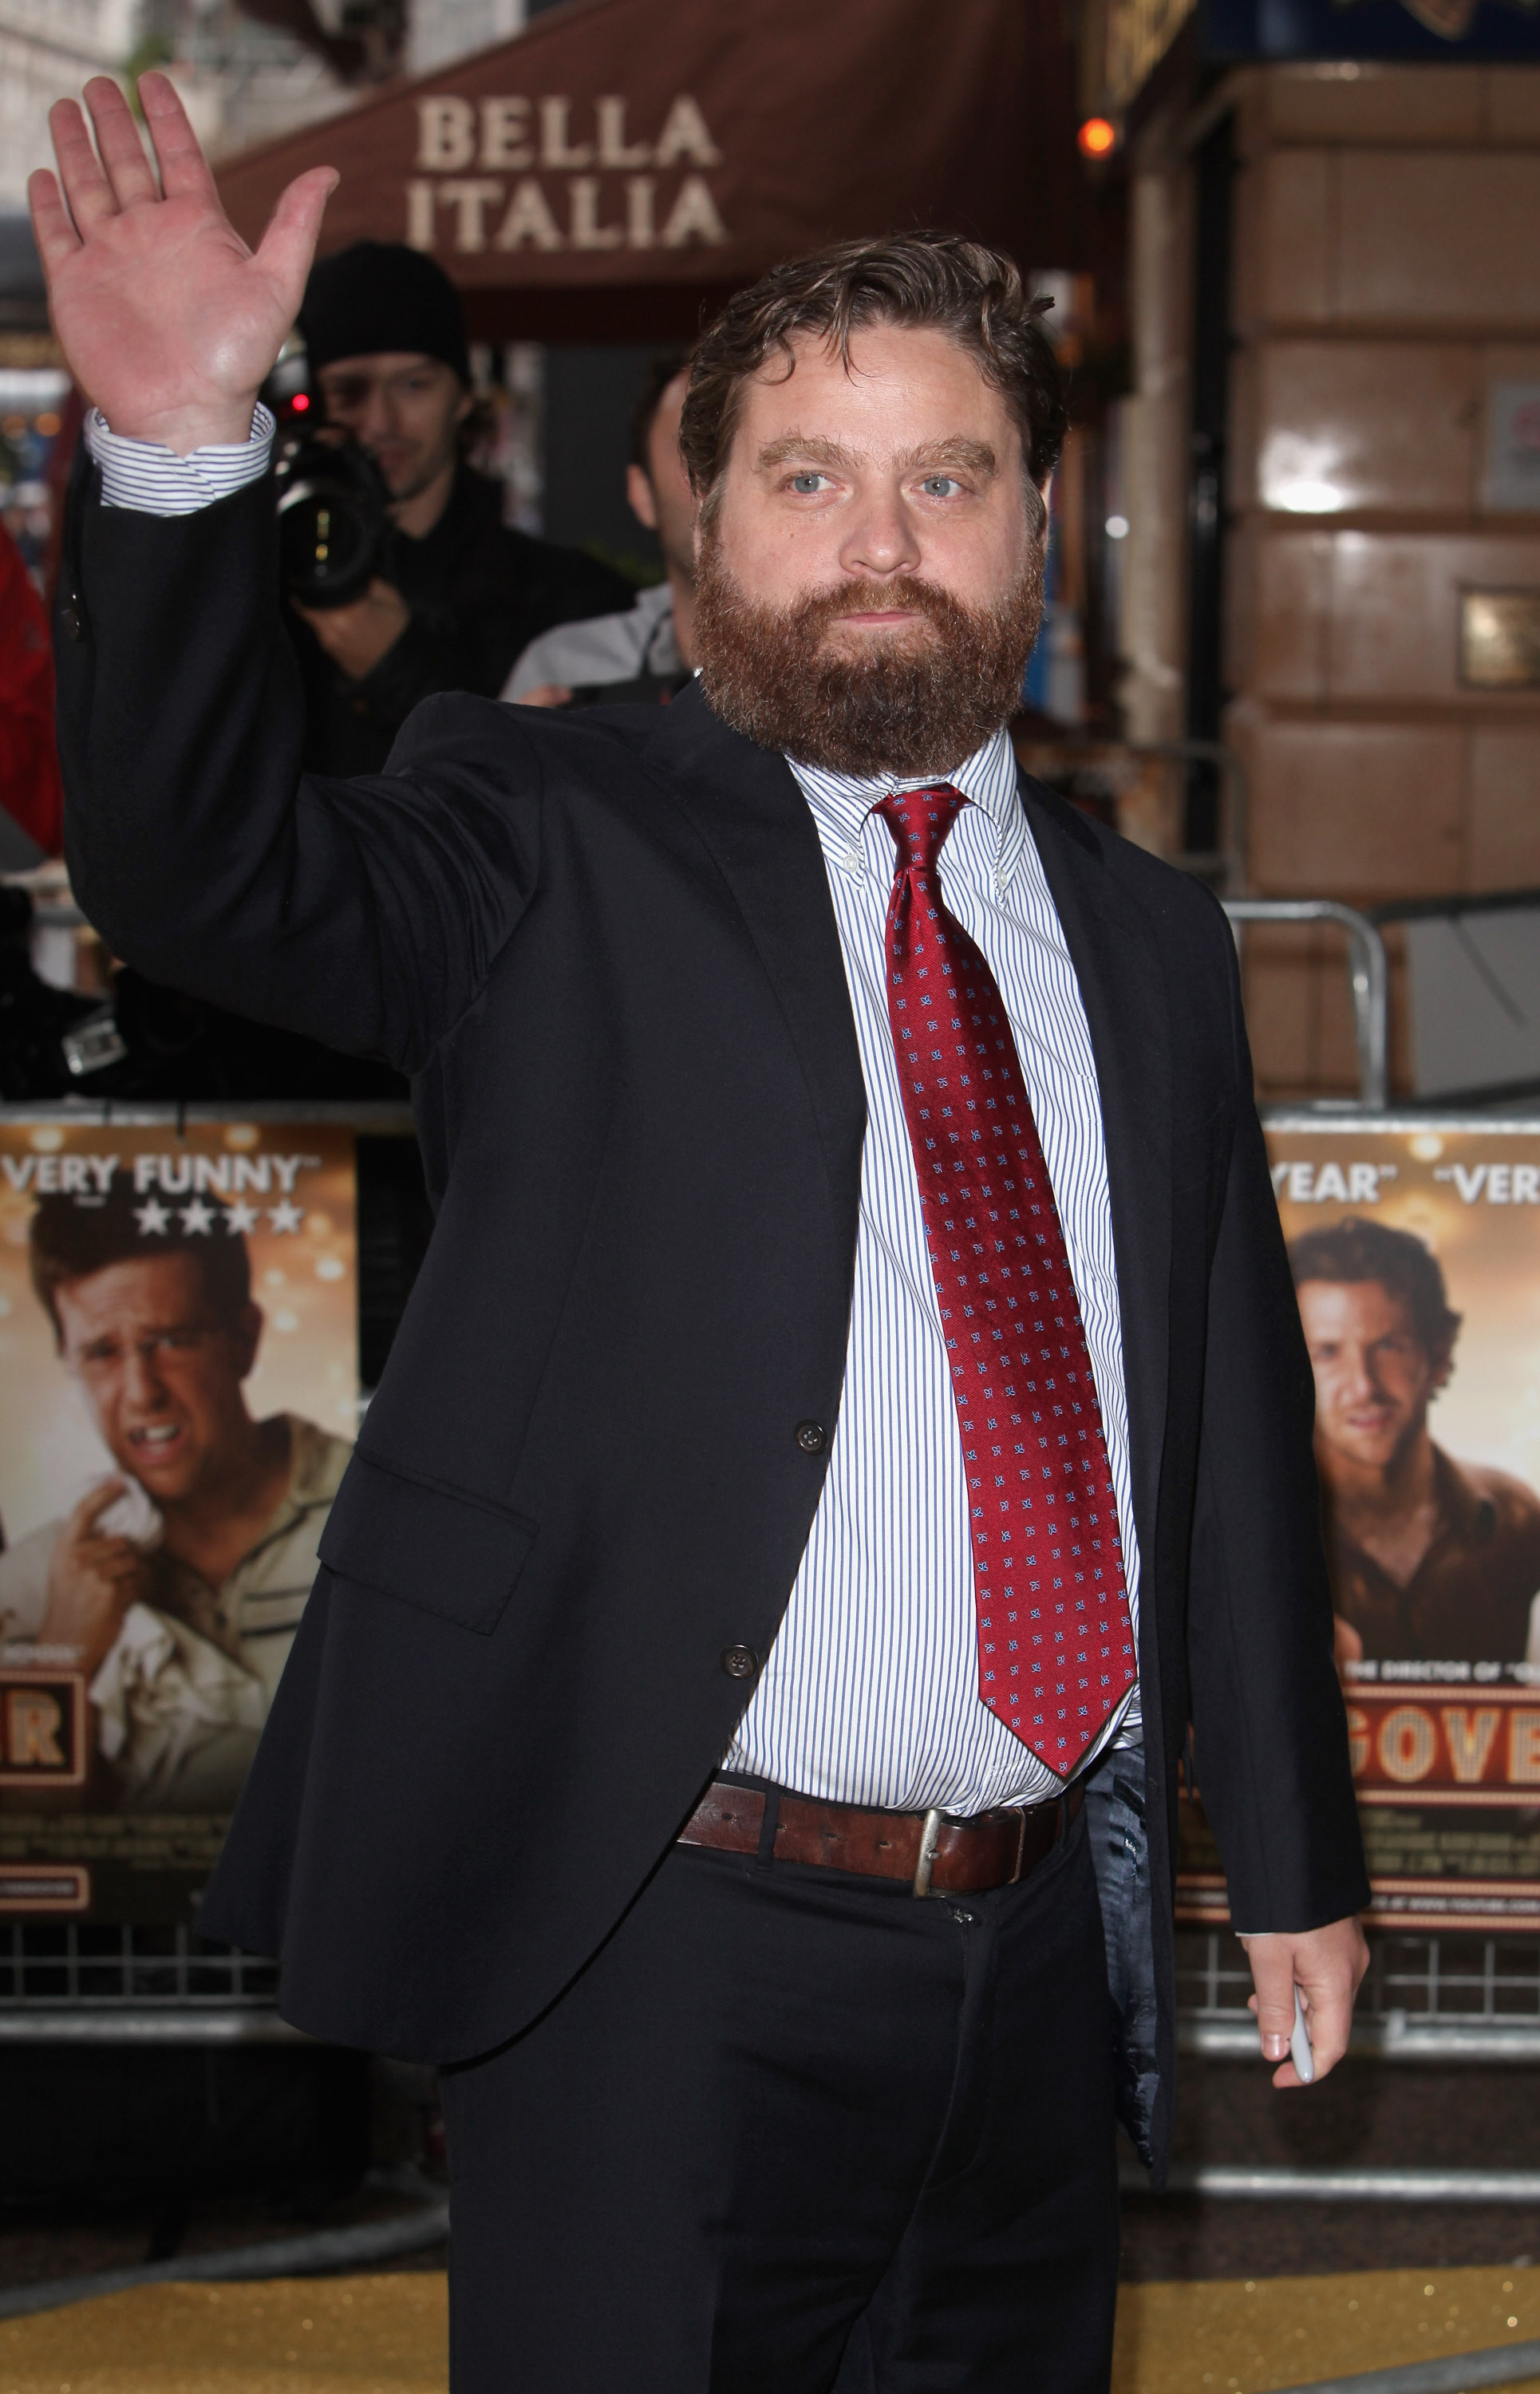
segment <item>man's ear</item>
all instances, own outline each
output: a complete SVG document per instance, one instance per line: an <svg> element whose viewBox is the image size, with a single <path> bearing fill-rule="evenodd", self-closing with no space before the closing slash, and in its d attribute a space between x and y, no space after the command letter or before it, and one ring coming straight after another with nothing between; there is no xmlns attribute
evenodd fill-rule
<svg viewBox="0 0 1540 2394"><path fill-rule="evenodd" d="M1431 1394L1435 1396L1443 1390L1453 1375L1455 1341L1452 1336L1444 1345L1430 1351L1431 1383Z"/></svg>
<svg viewBox="0 0 1540 2394"><path fill-rule="evenodd" d="M656 532L658 524L657 506L651 482L643 468L631 462L626 468L626 497L632 511L646 529Z"/></svg>

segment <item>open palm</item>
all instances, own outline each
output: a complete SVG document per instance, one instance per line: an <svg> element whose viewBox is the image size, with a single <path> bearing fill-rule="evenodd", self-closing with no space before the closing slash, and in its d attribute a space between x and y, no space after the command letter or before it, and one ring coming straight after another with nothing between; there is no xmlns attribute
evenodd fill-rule
<svg viewBox="0 0 1540 2394"><path fill-rule="evenodd" d="M211 173L172 83L163 74L148 73L138 88L161 172L159 189L122 90L106 77L94 78L85 88L97 147L76 103L60 100L49 113L59 177L43 169L30 178L29 197L56 333L72 375L115 432L186 451L203 443L246 441L255 397L297 314L327 196L338 178L331 168L314 168L287 186L256 254L239 238L221 207Z"/></svg>

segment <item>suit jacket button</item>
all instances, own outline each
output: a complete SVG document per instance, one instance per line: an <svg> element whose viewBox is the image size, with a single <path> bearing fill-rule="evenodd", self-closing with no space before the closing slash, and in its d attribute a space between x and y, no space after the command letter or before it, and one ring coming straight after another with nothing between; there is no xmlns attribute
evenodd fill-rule
<svg viewBox="0 0 1540 2394"><path fill-rule="evenodd" d="M747 1681L757 1675L758 1662L753 1650L745 1645L734 1644L724 1650L720 1658L720 1665L725 1675L736 1681Z"/></svg>
<svg viewBox="0 0 1540 2394"><path fill-rule="evenodd" d="M813 1420L804 1420L797 1425L794 1433L796 1445L803 1453L811 1455L823 1454L828 1445L827 1432L822 1425Z"/></svg>
<svg viewBox="0 0 1540 2394"><path fill-rule="evenodd" d="M72 591L63 599L59 608L59 621L68 638L73 642L79 642L83 638L84 629L77 596Z"/></svg>

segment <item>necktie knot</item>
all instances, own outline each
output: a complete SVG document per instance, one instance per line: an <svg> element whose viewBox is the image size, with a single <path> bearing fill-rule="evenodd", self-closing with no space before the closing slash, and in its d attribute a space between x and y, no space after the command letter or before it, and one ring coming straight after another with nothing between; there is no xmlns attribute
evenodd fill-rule
<svg viewBox="0 0 1540 2394"><path fill-rule="evenodd" d="M899 872L934 869L941 847L966 800L963 792L945 783L889 793L875 808L892 832L898 849L896 868Z"/></svg>

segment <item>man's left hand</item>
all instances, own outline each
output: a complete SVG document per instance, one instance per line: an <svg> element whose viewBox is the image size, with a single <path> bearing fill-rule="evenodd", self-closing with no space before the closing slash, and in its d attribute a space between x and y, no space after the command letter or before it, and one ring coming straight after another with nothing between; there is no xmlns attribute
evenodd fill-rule
<svg viewBox="0 0 1540 2394"><path fill-rule="evenodd" d="M348 679L361 680L378 664L405 630L411 619L407 602L394 586L376 577L362 597L349 605L322 610L296 605L296 610L311 628L323 651Z"/></svg>
<svg viewBox="0 0 1540 2394"><path fill-rule="evenodd" d="M1348 2049L1353 2001L1369 1964L1368 1949L1357 1916L1349 1916L1310 1931L1243 1936L1257 1992L1248 2001L1257 2021L1264 2058L1282 2064L1274 2071L1272 2084L1282 2089L1303 2085L1289 2056L1295 2019L1295 1987L1299 1988L1308 2026L1317 2080L1328 2073Z"/></svg>

